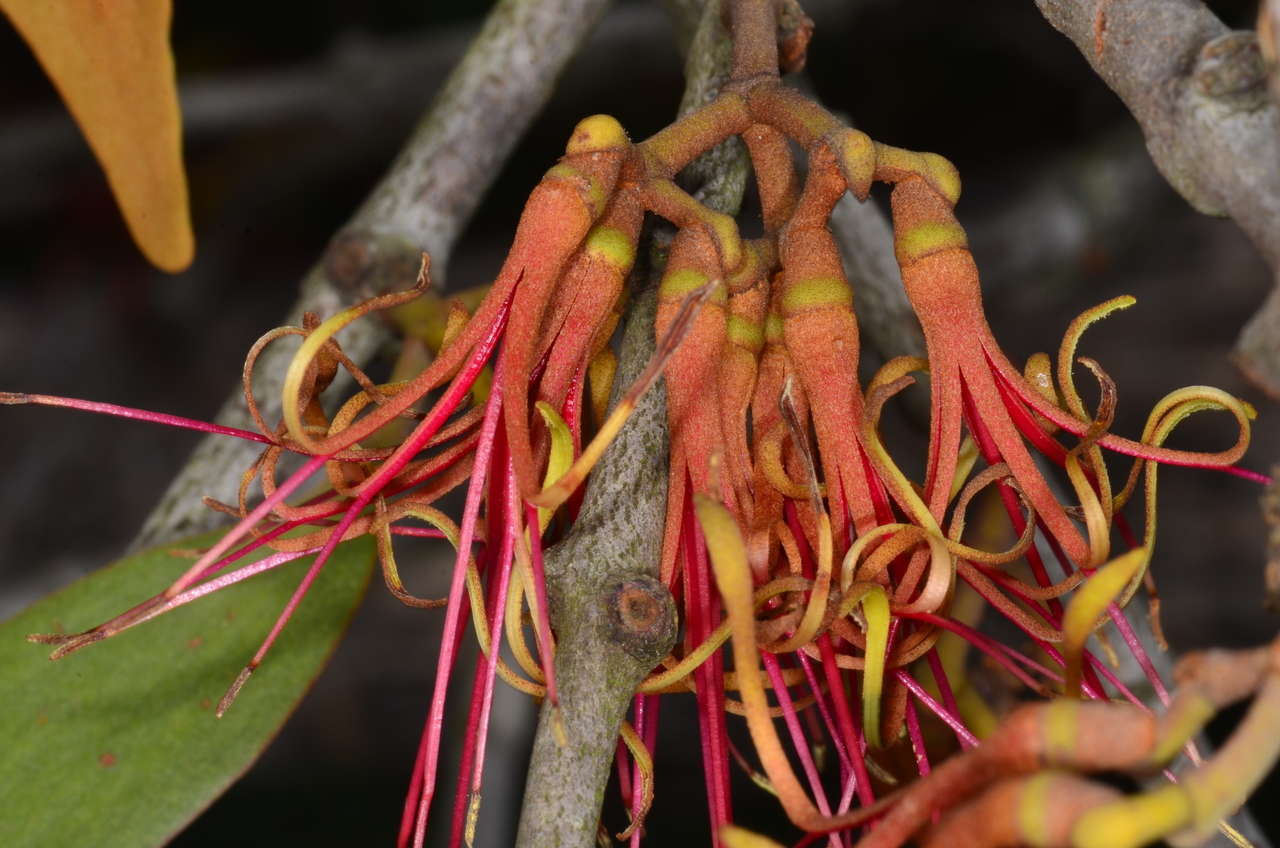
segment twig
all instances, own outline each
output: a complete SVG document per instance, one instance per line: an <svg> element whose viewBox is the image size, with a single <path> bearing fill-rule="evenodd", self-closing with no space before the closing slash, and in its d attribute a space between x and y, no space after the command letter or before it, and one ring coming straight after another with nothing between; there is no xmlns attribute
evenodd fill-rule
<svg viewBox="0 0 1280 848"><path fill-rule="evenodd" d="M431 252L435 269L443 269L457 236L526 127L548 99L556 78L591 30L608 0L503 0L490 13L471 48L450 77L388 171L303 280L299 298L285 322L300 325L303 311L330 314L372 293L409 288L413 284L422 250ZM217 526L221 517L202 506L201 495L234 502L240 474L258 452L256 446L229 440L207 439L200 444L147 519L131 547L137 550ZM283 347L268 349L259 361L258 401L269 421L279 415L280 381L291 353ZM386 330L373 320L354 324L342 345L356 362L362 362L386 339ZM238 391L233 393L216 417L220 423L248 428L253 427Z"/></svg>
<svg viewBox="0 0 1280 848"><path fill-rule="evenodd" d="M674 601L657 576L665 504L667 436L664 392L649 391L592 473L581 511L569 537L549 552L546 562L549 614L558 639L555 660L560 702L558 717L549 703L543 704L528 773L517 846L594 846L599 814L623 715L638 684L673 644L677 628ZM625 389L639 374L655 348L656 276L634 302L627 320L615 388ZM558 739L556 724L563 726L564 742Z"/></svg>
<svg viewBox="0 0 1280 848"><path fill-rule="evenodd" d="M1197 0L1035 0L1048 22L1070 38L1104 81L1121 97L1141 126L1155 164L1172 186L1196 209L1207 214L1230 215L1249 236L1275 272L1280 266L1280 128L1280 107L1267 95L1265 70L1253 32L1232 32ZM1242 369L1266 391L1280 396L1280 295L1273 293L1260 313L1248 323L1237 344L1235 356Z"/></svg>
<svg viewBox="0 0 1280 848"><path fill-rule="evenodd" d="M600 810L622 719L638 684L669 649L676 636L675 606L668 591L657 579L667 483L667 452L665 393L648 392L592 474L580 514L568 538L551 550L546 564L551 622L557 633L556 673L560 691L560 709L567 745L557 740L555 712L544 703L528 772L517 845L526 848L549 845L590 847L596 843ZM714 0L699 10L687 3L669 4L679 22L683 14L699 13L686 65L686 85L681 114L713 97L728 76L730 53ZM710 207L733 215L740 206L748 168L743 145L717 147L690 165L683 176L696 182L689 188ZM614 398L640 374L653 351L658 266L631 308L621 351ZM641 616L627 616L627 608L643 611Z"/></svg>

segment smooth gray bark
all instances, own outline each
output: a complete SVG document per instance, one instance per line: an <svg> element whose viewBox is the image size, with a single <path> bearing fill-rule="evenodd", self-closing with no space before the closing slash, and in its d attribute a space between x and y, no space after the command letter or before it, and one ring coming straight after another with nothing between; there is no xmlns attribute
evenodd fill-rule
<svg viewBox="0 0 1280 848"><path fill-rule="evenodd" d="M674 602L657 577L665 511L667 438L664 393L653 389L643 397L629 421L591 475L581 511L569 537L549 551L546 563L549 614L556 633L555 664L565 745L557 737L551 704L543 703L530 764L517 841L519 846L593 846L596 840L600 810L623 716L639 683L673 646L677 624ZM639 375L654 349L655 285L649 285L636 299L628 315L614 399Z"/></svg>
<svg viewBox="0 0 1280 848"><path fill-rule="evenodd" d="M1100 77L1122 99L1141 126L1154 163L1172 186L1196 209L1207 214L1231 216L1254 243L1280 281L1280 106L1268 95L1266 70L1255 33L1231 31L1198 0L1035 0L1048 22L1072 40ZM1244 329L1237 343L1234 358L1248 376L1269 393L1280 396L1280 294L1274 293Z"/></svg>
<svg viewBox="0 0 1280 848"><path fill-rule="evenodd" d="M567 746L557 741L550 705L543 705L527 780L517 844L523 848L588 848L596 844L602 802L623 716L640 682L670 649L676 634L675 608L667 589L657 580L665 517L668 448L664 391L649 391L590 477L582 511L568 538L549 553L547 572L551 622L557 633L556 667ZM685 67L686 87L679 111L682 116L715 97L729 77L728 35L712 1L700 9L689 3L670 3L679 31L691 29L687 16L697 13ZM699 157L681 174L686 186L701 202L718 211L737 214L749 171L745 147L736 137ZM655 347L653 325L661 263L656 261L650 281L630 307L613 400L639 376ZM652 625L635 628L619 624L637 618Z"/></svg>

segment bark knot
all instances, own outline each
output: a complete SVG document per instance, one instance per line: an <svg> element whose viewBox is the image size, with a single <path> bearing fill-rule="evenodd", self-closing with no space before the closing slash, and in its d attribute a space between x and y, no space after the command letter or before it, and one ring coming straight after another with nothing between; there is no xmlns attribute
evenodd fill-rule
<svg viewBox="0 0 1280 848"><path fill-rule="evenodd" d="M1259 108L1267 103L1265 87L1266 73L1257 37L1254 32L1236 31L1227 33L1211 40L1201 48L1194 74L1194 80L1199 91L1206 96L1236 108L1246 110Z"/></svg>
<svg viewBox="0 0 1280 848"><path fill-rule="evenodd" d="M676 636L676 615L674 602L668 589L658 579L648 576L638 576L617 583L608 594L608 613L612 638L635 660L655 665L669 650Z"/></svg>

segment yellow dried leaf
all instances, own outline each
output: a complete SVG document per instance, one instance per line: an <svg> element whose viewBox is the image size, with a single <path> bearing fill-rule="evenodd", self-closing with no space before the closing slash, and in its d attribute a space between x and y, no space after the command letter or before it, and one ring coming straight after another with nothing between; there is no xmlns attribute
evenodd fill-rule
<svg viewBox="0 0 1280 848"><path fill-rule="evenodd" d="M174 63L168 40L171 0L114 0L110 3L62 0L0 0L0 5L47 72L103 168L130 231L142 252L156 266L168 272L180 272L192 262L194 250L181 145L181 121L176 91Z"/></svg>

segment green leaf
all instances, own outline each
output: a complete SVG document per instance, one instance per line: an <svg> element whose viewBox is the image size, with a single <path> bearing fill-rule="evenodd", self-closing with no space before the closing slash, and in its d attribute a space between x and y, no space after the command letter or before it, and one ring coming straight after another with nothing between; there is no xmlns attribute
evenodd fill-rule
<svg viewBox="0 0 1280 848"><path fill-rule="evenodd" d="M0 626L0 811L0 846L80 845L147 846L162 844L195 817L251 765L284 723L327 661L368 585L373 559L373 542L366 537L340 545L264 662L222 720L213 717L216 703L258 646L312 559L306 558L244 581L52 663L47 658L50 647L25 642L28 633L81 630L96 625L163 589L191 563L160 549L128 558L79 581ZM215 535L185 541L183 548L211 544Z"/></svg>

